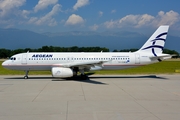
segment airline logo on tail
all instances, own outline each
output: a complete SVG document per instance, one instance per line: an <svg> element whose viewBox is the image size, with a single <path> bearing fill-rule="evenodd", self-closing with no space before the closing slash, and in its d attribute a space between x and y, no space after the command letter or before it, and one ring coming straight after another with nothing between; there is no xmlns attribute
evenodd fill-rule
<svg viewBox="0 0 180 120"><path fill-rule="evenodd" d="M159 41L163 41L165 44L165 41L166 39L160 37L168 35L167 34L167 32L165 32L160 34L154 39L152 41L151 39L152 45L144 48L142 48L142 50L151 49L152 47L152 52L154 56L158 56L157 55L155 52L155 48L158 48L162 50L163 52L164 44L163 46L159 45L156 45L156 42Z"/></svg>
<svg viewBox="0 0 180 120"><path fill-rule="evenodd" d="M169 28L169 26L165 25L161 26L152 34L152 35L147 41L141 48L140 50L139 48L139 53L140 51L144 52L151 53L154 54L152 55L156 57L161 54L162 54L166 39L168 30Z"/></svg>

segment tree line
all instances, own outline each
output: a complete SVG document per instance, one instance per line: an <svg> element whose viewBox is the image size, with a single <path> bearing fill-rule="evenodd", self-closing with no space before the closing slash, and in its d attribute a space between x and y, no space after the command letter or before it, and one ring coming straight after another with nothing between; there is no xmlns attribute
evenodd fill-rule
<svg viewBox="0 0 180 120"><path fill-rule="evenodd" d="M41 48L35 49L28 48L22 49L17 49L13 50L5 49L4 48L0 49L0 58L8 58L15 54L26 52L102 52L100 51L105 52L109 52L109 49L104 47L79 47L75 46L71 47L63 47L47 46L42 46ZM174 54L178 55L175 57L179 57L179 53L178 52L174 50L165 49L164 48L163 53L170 54ZM125 49L121 50L113 50L113 52L133 52L139 50L137 49Z"/></svg>
<svg viewBox="0 0 180 120"><path fill-rule="evenodd" d="M101 52L101 51L105 52L109 52L109 49L104 47L79 47L75 46L71 47L63 47L47 46L42 46L41 48L35 49L28 48L22 49L8 50L10 49L0 49L0 58L8 58L15 54L27 52Z"/></svg>

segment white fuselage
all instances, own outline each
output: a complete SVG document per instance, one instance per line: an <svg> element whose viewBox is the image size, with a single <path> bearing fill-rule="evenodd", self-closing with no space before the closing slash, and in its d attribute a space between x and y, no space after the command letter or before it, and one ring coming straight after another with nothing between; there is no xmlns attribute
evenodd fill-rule
<svg viewBox="0 0 180 120"><path fill-rule="evenodd" d="M151 61L149 57L149 56L153 56L150 53L150 55L137 52L122 52L111 52L85 53L64 53L48 52L40 53L36 52L38 53L23 53L12 56L11 59L7 60L3 63L3 67L15 70L51 70L53 66L54 67L65 67L72 64L79 64L84 63L88 65L89 62L89 64L97 61L102 61L103 63L102 65L98 65L90 68L90 70L110 69L122 69L134 67L148 64L158 61Z"/></svg>

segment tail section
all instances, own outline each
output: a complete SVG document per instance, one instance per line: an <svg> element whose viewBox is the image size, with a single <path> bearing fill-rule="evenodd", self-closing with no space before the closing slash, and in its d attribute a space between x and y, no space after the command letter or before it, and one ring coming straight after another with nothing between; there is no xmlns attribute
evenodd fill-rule
<svg viewBox="0 0 180 120"><path fill-rule="evenodd" d="M138 51L151 53L155 56L157 56L157 54L162 54L166 39L168 30L169 28L169 26L167 26L163 25L165 26L160 26L147 41Z"/></svg>

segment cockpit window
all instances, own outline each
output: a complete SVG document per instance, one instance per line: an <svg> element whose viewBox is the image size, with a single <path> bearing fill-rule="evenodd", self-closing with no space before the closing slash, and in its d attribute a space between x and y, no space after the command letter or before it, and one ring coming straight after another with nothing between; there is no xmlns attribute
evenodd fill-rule
<svg viewBox="0 0 180 120"><path fill-rule="evenodd" d="M10 60L16 60L16 58L15 57L11 57Z"/></svg>

